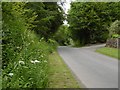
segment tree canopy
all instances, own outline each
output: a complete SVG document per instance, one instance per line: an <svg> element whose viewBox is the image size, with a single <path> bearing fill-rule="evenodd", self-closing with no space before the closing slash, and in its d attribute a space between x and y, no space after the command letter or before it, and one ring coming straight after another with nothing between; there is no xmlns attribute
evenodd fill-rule
<svg viewBox="0 0 120 90"><path fill-rule="evenodd" d="M108 36L108 28L112 22L114 22L116 20L120 20L120 8L119 10L120 6L120 2L72 2L71 4L71 8L68 15L68 22L70 26L69 28L71 32L72 35L72 39L73 38L75 42L81 42L79 43L77 44L83 44L99 42L105 42Z"/></svg>
<svg viewBox="0 0 120 90"><path fill-rule="evenodd" d="M55 35L55 33L58 29L61 24L63 24L64 16L63 18L63 13L64 13L60 6L57 5L57 2L50 2L52 3L44 2L45 3L39 2L30 2L28 3L24 6L28 9L30 9L33 11L26 14L30 17L31 15L29 14L34 13L35 13L36 17L37 16L33 23L35 26L33 29L39 36L40 34L40 37L44 37L46 39L50 38L54 33Z"/></svg>

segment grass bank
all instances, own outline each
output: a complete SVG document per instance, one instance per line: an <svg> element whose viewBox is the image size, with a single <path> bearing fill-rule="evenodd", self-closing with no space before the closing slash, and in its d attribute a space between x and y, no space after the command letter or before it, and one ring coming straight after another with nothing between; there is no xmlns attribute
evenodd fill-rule
<svg viewBox="0 0 120 90"><path fill-rule="evenodd" d="M73 76L71 72L64 62L61 58L57 52L52 53L49 57L49 84L48 88L80 88L79 84L78 83Z"/></svg>
<svg viewBox="0 0 120 90"><path fill-rule="evenodd" d="M98 49L95 51L105 55L119 59L120 59L120 55L119 57L118 52L120 52L120 48L119 50L115 48L105 47Z"/></svg>

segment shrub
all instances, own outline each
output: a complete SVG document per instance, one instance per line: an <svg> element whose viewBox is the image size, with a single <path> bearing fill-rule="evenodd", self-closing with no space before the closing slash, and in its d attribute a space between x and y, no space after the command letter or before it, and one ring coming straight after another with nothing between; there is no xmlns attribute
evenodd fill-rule
<svg viewBox="0 0 120 90"><path fill-rule="evenodd" d="M109 36L112 37L116 37L120 35L120 21L117 20L113 22L109 28Z"/></svg>
<svg viewBox="0 0 120 90"><path fill-rule="evenodd" d="M114 34L110 37L115 38L119 38L120 36L119 34Z"/></svg>

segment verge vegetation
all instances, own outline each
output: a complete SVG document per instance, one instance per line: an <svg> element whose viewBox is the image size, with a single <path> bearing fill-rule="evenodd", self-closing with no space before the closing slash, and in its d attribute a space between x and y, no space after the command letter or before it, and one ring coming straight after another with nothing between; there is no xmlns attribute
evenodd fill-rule
<svg viewBox="0 0 120 90"><path fill-rule="evenodd" d="M49 62L48 60L49 64L50 65L48 65L50 69L49 70L49 86L47 87L52 88L80 88L79 84L78 83L74 78L71 72L64 62L61 58L57 52L56 50L54 53L53 51L53 53L49 55Z"/></svg>
<svg viewBox="0 0 120 90"><path fill-rule="evenodd" d="M108 56L113 57L119 60L120 60L120 56L119 55L120 49L107 47L102 47L104 48L97 49L96 52L98 52L102 54L104 54Z"/></svg>
<svg viewBox="0 0 120 90"><path fill-rule="evenodd" d="M46 88L48 85L48 56L54 51L57 46L57 44L55 40L51 37L51 39L49 35L52 35L62 23L62 13L62 8L60 13L57 8L61 8L56 4L58 3L41 3L43 2L35 3L15 2L3 2L2 5L2 27L3 31L2 44L2 49L3 53L2 54L2 88L29 88ZM58 15L60 19L59 20L57 16L55 15ZM52 28L55 24L56 27ZM57 21L58 19L58 23L54 23L57 22Z"/></svg>

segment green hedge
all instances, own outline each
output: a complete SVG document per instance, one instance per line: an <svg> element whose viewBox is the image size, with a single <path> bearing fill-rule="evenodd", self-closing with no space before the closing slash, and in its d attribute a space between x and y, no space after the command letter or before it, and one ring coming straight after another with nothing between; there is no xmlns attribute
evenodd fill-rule
<svg viewBox="0 0 120 90"><path fill-rule="evenodd" d="M3 64L2 62L2 88L43 88L47 87L48 83L48 78L47 74L48 68L48 56L54 49L51 45L53 44L49 43L45 42L43 38L41 39L39 39L35 33L29 30L28 31L28 27L26 24L25 17L20 14L22 13L18 13L18 12L20 8L12 8L15 7L20 6L22 3L19 6L19 3L4 3L3 6L3 31L2 46L3 50L2 57Z"/></svg>

